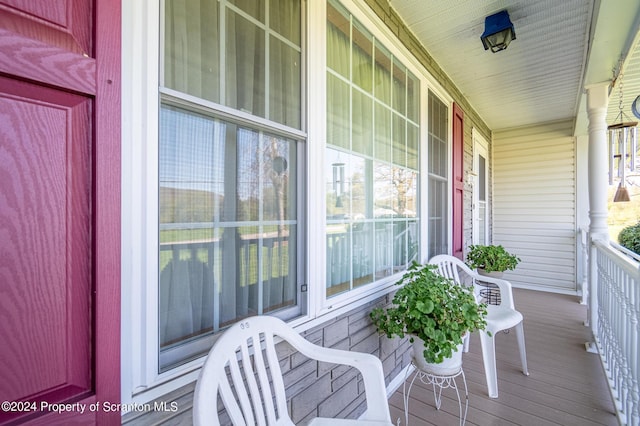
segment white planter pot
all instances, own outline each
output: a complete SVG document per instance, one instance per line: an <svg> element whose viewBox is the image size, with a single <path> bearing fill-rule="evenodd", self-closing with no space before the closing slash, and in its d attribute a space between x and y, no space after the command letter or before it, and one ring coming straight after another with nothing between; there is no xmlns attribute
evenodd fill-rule
<svg viewBox="0 0 640 426"><path fill-rule="evenodd" d="M477 270L478 274L495 278L502 278L504 274L505 273L501 271L497 271L487 272L483 269L481 268L477 268Z"/></svg>
<svg viewBox="0 0 640 426"><path fill-rule="evenodd" d="M449 376L457 374L462 369L462 360L463 346L462 344L458 345L457 350L455 350L450 358L445 358L442 363L437 364L429 363L425 360L423 355L424 347L424 341L420 338L416 336L413 336L414 341L412 345L412 356L413 362L418 369L426 373L439 376Z"/></svg>

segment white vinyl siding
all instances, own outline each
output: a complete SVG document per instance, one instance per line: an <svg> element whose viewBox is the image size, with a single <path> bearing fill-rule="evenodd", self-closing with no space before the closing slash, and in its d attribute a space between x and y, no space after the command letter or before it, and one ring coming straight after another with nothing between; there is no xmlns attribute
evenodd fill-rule
<svg viewBox="0 0 640 426"><path fill-rule="evenodd" d="M563 292L572 292L576 290L576 204L575 193L576 159L575 138L571 136L571 122L558 122L536 127L494 133L493 156L493 243L502 245L522 259L515 271L508 271L504 276L516 286Z"/></svg>

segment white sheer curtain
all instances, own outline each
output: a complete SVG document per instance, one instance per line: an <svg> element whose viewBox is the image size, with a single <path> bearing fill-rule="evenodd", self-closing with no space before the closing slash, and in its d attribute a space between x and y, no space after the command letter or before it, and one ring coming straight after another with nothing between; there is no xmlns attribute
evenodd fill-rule
<svg viewBox="0 0 640 426"><path fill-rule="evenodd" d="M164 41L164 60L162 85L197 97L215 102L220 102L220 56L218 39L220 39L219 26L219 5L218 1L200 0L167 0L165 4Z"/></svg>
<svg viewBox="0 0 640 426"><path fill-rule="evenodd" d="M272 31L269 36L269 60L268 69L269 77L268 118L276 122L298 129L302 128L301 63L302 59L301 50L301 2L297 0L270 0L269 24Z"/></svg>
<svg viewBox="0 0 640 426"><path fill-rule="evenodd" d="M257 0L253 1L170 0L165 2L163 86L215 102L298 129L301 129L301 2L297 0L271 0L269 11L265 11L265 2ZM223 38L220 33L222 27L225 33Z"/></svg>
<svg viewBox="0 0 640 426"><path fill-rule="evenodd" d="M226 31L225 62L226 68L225 95L224 103L230 107L265 118L265 97L266 93L265 82L265 31L255 25L246 17L231 10L227 10L226 17Z"/></svg>

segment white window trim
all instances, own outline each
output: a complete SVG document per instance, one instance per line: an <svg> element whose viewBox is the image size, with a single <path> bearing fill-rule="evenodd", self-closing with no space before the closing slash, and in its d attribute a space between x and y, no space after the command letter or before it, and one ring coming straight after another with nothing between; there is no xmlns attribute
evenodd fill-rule
<svg viewBox="0 0 640 426"><path fill-rule="evenodd" d="M477 236L479 232L479 187L478 189L479 181L479 159L480 149L485 154L486 160L486 169L487 173L486 178L486 194L487 198L486 203L487 215L487 219L485 223L485 232L486 242L490 241L489 228L490 209L489 194L490 182L488 173L490 169L489 145L486 139L480 134L476 128L472 128L473 158L473 172L476 174L473 177L473 187L472 192L473 196L472 221L473 244L477 244Z"/></svg>
<svg viewBox="0 0 640 426"><path fill-rule="evenodd" d="M314 261L307 261L307 278L309 303L308 318L314 318L321 310L324 303L324 292L316 291L317 283L326 283L325 217L326 205L325 197L316 194L324 194L324 169L326 138L326 55L320 53L326 51L326 38L325 34L326 20L326 7L324 1L309 1L307 5L307 70L307 91L308 95L307 114L308 145L307 154L307 234L307 256ZM323 37L311 37L311 34L323 34Z"/></svg>
<svg viewBox="0 0 640 426"><path fill-rule="evenodd" d="M448 139L448 145L447 150L448 154L447 163L447 201L448 199L447 211L448 217L447 228L448 242L447 240L448 254L453 255L453 169L452 165L453 155L453 134L454 112L453 100L448 103L449 112L448 110L448 127L447 131Z"/></svg>
<svg viewBox="0 0 640 426"><path fill-rule="evenodd" d="M123 90L122 111L122 184L122 234L128 237L122 240L122 328L121 371L122 403L133 402L133 394L142 391L157 380L157 357L150 351L158 340L146 328L147 321L157 317L157 309L152 286L145 286L149 282L158 282L157 261L152 258L157 244L157 219L153 218L147 206L157 206L158 198L157 191L148 191L147 187L155 188L158 173L157 158L159 91L159 38L160 2L148 1L132 2L122 1L122 21L122 83Z"/></svg>
<svg viewBox="0 0 640 426"><path fill-rule="evenodd" d="M122 84L123 88L122 111L122 233L125 237L122 244L121 387L123 403L145 403L197 379L203 357L163 373L158 373L158 340L153 323L158 318L157 265L158 233L157 228L158 182L158 146L160 25L163 9L157 0L122 1ZM306 283L308 287L308 314L290 323L300 331L313 327L378 298L392 290L399 273L375 284L327 300L324 290L326 281L325 196L306 196ZM307 163L300 173L306 173L307 194L324 194L324 162L326 143L326 55L309 53L326 51L326 1L310 0L306 4L306 25L302 43L306 45L306 89L305 98L307 133ZM420 80L421 135L420 171L421 211L426 212L428 196L427 189L426 156L428 91L432 92L452 108L452 98L364 3L346 0L341 3ZM425 260L428 238L428 221L421 219L420 224L420 259Z"/></svg>

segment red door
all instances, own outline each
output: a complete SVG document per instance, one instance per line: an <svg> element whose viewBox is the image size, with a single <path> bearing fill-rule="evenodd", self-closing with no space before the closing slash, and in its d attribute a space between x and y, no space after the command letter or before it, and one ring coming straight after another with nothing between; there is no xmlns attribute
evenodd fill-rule
<svg viewBox="0 0 640 426"><path fill-rule="evenodd" d="M453 183L452 224L453 234L452 249L453 255L461 259L463 258L463 232L464 226L463 211L464 189L464 160L463 155L464 139L463 112L457 104L453 105L453 127L452 132L453 144L452 163L453 175L452 173Z"/></svg>
<svg viewBox="0 0 640 426"><path fill-rule="evenodd" d="M0 0L0 343L0 401L5 401L0 412L0 424L29 422L43 424L83 423L120 424L120 414L90 409L90 404L99 401L119 402L119 274L119 179L120 1L84 0L52 1ZM64 407L67 412L59 415L56 410Z"/></svg>

